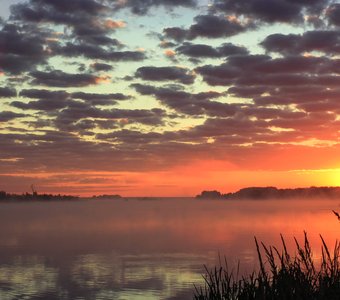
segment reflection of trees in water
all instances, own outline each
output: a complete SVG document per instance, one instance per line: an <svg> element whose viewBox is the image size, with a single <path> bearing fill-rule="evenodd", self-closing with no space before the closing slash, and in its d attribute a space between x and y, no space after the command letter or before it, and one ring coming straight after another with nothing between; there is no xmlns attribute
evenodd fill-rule
<svg viewBox="0 0 340 300"><path fill-rule="evenodd" d="M201 275L202 267L202 261L210 260L206 257L198 256L192 256L189 254L155 255L127 255L121 256L112 254L110 255L85 255L80 257L75 261L70 273L72 280L78 285L91 290L99 288L96 292L95 298L112 299L134 299L139 296L143 296L146 299L166 299L171 298L188 290L192 291L193 287L193 283L200 283L202 279Z"/></svg>
<svg viewBox="0 0 340 300"><path fill-rule="evenodd" d="M185 299L184 295L191 295L193 290L193 284L199 284L202 280L202 261L213 261L214 257L213 253L206 255L177 254L161 255L120 255L113 253L108 255L102 254L92 254L79 256L72 260L64 261L59 264L50 260L45 263L43 258L27 257L23 259L18 259L11 264L0 266L0 300L29 299L74 299L78 298L87 299L136 299L140 297L147 299ZM54 267L46 266L51 263Z"/></svg>
<svg viewBox="0 0 340 300"><path fill-rule="evenodd" d="M54 268L48 267L40 260L35 257L31 257L29 260L20 258L16 259L11 265L6 265L0 266L0 300L23 299L33 297L36 295L41 295L51 291L57 291L57 272Z"/></svg>

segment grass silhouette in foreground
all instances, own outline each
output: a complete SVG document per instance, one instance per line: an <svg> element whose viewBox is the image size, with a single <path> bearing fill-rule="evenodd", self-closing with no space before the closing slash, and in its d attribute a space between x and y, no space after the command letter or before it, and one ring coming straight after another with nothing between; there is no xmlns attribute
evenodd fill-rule
<svg viewBox="0 0 340 300"><path fill-rule="evenodd" d="M194 299L199 300L217 299L230 300L313 300L322 299L327 300L340 299L340 263L339 259L340 251L340 245L337 241L334 248L331 252L321 235L320 237L322 242L322 256L320 265L316 266L312 256L312 251L306 233L302 247L295 238L296 249L296 253L293 257L288 253L285 241L281 234L283 250L279 251L276 247L268 247L261 242L261 248L255 237L255 242L257 250L260 270L249 275L239 278L238 272L229 271L227 263L211 270L206 269L205 282L205 286L202 288L195 287L195 292Z"/></svg>

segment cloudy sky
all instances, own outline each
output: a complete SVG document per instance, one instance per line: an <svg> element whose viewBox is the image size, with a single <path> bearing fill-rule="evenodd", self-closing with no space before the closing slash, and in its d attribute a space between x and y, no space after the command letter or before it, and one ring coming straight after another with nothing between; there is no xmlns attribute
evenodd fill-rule
<svg viewBox="0 0 340 300"><path fill-rule="evenodd" d="M156 196L161 195L182 196L195 195L203 189L216 189L225 192L248 186L266 186L291 187L317 185L340 185L340 101L340 2L325 0L19 0L0 0L0 189L19 193L27 191L33 182L41 192L66 193L83 195L118 193L126 196L141 195Z"/></svg>

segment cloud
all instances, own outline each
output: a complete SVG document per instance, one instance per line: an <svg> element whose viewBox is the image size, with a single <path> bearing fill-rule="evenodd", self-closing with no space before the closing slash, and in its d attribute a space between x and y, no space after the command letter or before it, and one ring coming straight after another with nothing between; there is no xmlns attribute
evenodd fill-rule
<svg viewBox="0 0 340 300"><path fill-rule="evenodd" d="M245 30L245 27L241 23L236 20L230 20L226 18L218 16L210 15L200 15L195 18L196 23L191 26L189 30L189 38L204 37L208 38L212 38L227 37L235 35Z"/></svg>
<svg viewBox="0 0 340 300"><path fill-rule="evenodd" d="M69 94L67 92L63 91L54 91L43 89L24 89L20 91L19 95L22 97L24 97L34 99L57 100L64 99L68 98Z"/></svg>
<svg viewBox="0 0 340 300"><path fill-rule="evenodd" d="M15 113L11 111L3 111L1 112L0 113L0 122L7 122L14 119L22 117L24 117L27 115L23 114Z"/></svg>
<svg viewBox="0 0 340 300"><path fill-rule="evenodd" d="M125 22L113 20L107 17L113 10L102 1L88 0L81 1L79 0L74 1L70 4L63 0L57 2L50 0L31 0L27 2L16 4L11 7L11 15L10 20L33 24L52 24L64 26L69 30L64 30L64 38L68 38L72 44L76 44L75 41L79 42L84 47L84 43L89 45L103 45L114 46L120 44L117 40L109 37L113 30L124 27ZM71 33L68 32L71 28Z"/></svg>
<svg viewBox="0 0 340 300"><path fill-rule="evenodd" d="M113 66L109 64L103 63L93 63L95 64L91 64L91 68L92 68L96 71L109 71L113 70Z"/></svg>
<svg viewBox="0 0 340 300"><path fill-rule="evenodd" d="M237 20L225 18L224 16L210 15L199 15L195 17L195 23L188 28L190 29L185 29L178 27L169 27L164 29L163 33L166 38L175 40L176 41L191 40L195 39L199 37L210 38L217 38L228 37L236 35L250 28L253 28L253 25L248 23L244 24Z"/></svg>
<svg viewBox="0 0 340 300"><path fill-rule="evenodd" d="M195 76L189 69L178 67L160 67L144 66L146 67L141 67L137 69L135 76L144 80L153 81L177 81L183 84L191 84L195 81Z"/></svg>
<svg viewBox="0 0 340 300"><path fill-rule="evenodd" d="M252 85L269 87L276 85L280 86L285 85L294 85L298 84L311 85L316 85L323 84L332 86L338 83L338 77L333 74L337 72L334 64L336 61L325 58L297 56L291 56L273 59L269 56L265 55L235 55L227 58L227 62L217 65L207 65L196 68L196 72L202 75L204 80L211 85L243 85L252 86Z"/></svg>
<svg viewBox="0 0 340 300"><path fill-rule="evenodd" d="M112 49L105 49L99 46L94 44L82 43L74 44L76 43L67 43L63 46L57 45L52 48L55 55L60 55L66 57L77 57L81 56L92 59L99 59L113 61L140 61L146 59L145 53L138 51L119 51Z"/></svg>
<svg viewBox="0 0 340 300"><path fill-rule="evenodd" d="M186 42L180 46L175 49L180 54L186 55L191 57L200 58L217 58L226 57L232 55L240 55L247 54L248 50L244 47L234 45L231 43L226 43L216 48L209 45L203 44L194 44Z"/></svg>
<svg viewBox="0 0 340 300"><path fill-rule="evenodd" d="M80 92L70 93L63 91L53 91L41 89L25 89L20 92L20 96L23 97L33 99L40 99L37 101L24 102L20 101L12 101L10 104L11 106L25 110L28 109L39 110L47 112L58 110L69 107L78 107L88 108L88 106L105 106L109 105L109 106L117 104L117 101L122 101L127 100L131 98L130 96L119 93L106 94L92 93ZM82 104L79 100L85 101L87 104Z"/></svg>
<svg viewBox="0 0 340 300"><path fill-rule="evenodd" d="M17 94L15 89L14 88L6 87L0 87L0 98L11 98L16 96Z"/></svg>
<svg viewBox="0 0 340 300"><path fill-rule="evenodd" d="M82 87L97 84L98 78L97 76L90 74L77 74L67 73L60 70L54 70L49 72L37 71L31 72L30 74L33 78L32 83L38 85L48 86L53 87Z"/></svg>
<svg viewBox="0 0 340 300"><path fill-rule="evenodd" d="M29 71L35 68L37 65L46 63L46 60L49 55L45 48L46 43L44 38L47 33L43 32L37 28L26 25L5 24L0 31L0 47L1 51L0 62L0 70L6 73L18 74L24 71Z"/></svg>
<svg viewBox="0 0 340 300"><path fill-rule="evenodd" d="M168 8L181 6L184 7L192 7L196 6L197 2L196 0L126 0L124 1L115 1L114 5L115 9L128 8L130 8L133 13L138 15L142 15L146 14L149 10L150 8L160 6L164 6Z"/></svg>
<svg viewBox="0 0 340 300"><path fill-rule="evenodd" d="M120 109L116 108L112 109L105 108L105 109L96 107L91 104L91 102L70 102L66 108L61 110L57 115L55 121L55 126L62 130L74 130L74 125L81 120L92 119L99 119L103 121L119 122L123 125L138 123L139 124L154 126L163 124L163 118L167 116L164 110L155 108L150 110L144 109Z"/></svg>
<svg viewBox="0 0 340 300"><path fill-rule="evenodd" d="M77 93L72 93L71 96L72 97L76 99L88 100L92 101L97 100L119 100L119 101L123 100L127 100L131 98L130 96L120 93L104 94L94 93L76 92Z"/></svg>
<svg viewBox="0 0 340 300"><path fill-rule="evenodd" d="M10 106L24 110L38 110L46 112L58 110L66 107L69 103L70 102L65 99L60 98L62 99L56 100L58 99L43 99L36 101L31 101L27 103L26 102L16 101L11 102Z"/></svg>
<svg viewBox="0 0 340 300"><path fill-rule="evenodd" d="M94 0L75 0L70 3L69 1L65 0L56 1L52 0L31 0L25 3L16 4L11 6L11 19L16 20L34 22L38 23L43 22L49 22L57 24L66 24L76 26L87 20L91 19L91 16L96 15L104 11L107 7Z"/></svg>
<svg viewBox="0 0 340 300"><path fill-rule="evenodd" d="M169 27L164 29L163 30L163 34L164 34L166 38L172 39L176 41L182 41L188 37L188 30L178 27Z"/></svg>
<svg viewBox="0 0 340 300"><path fill-rule="evenodd" d="M328 8L327 12L327 16L330 23L337 26L340 26L340 4L338 3L334 3Z"/></svg>
<svg viewBox="0 0 340 300"><path fill-rule="evenodd" d="M164 51L164 55L169 58L172 59L174 59L176 55L176 52L174 50L168 49Z"/></svg>
<svg viewBox="0 0 340 300"><path fill-rule="evenodd" d="M269 52L276 52L280 53L284 55L294 55L302 53L307 52L317 51L332 55L333 54L338 54L340 51L340 32L336 31L330 31L326 30L322 31L317 30L315 31L308 31L302 34L273 34L266 37L260 44Z"/></svg>
<svg viewBox="0 0 340 300"><path fill-rule="evenodd" d="M201 57L199 58L206 57L215 58L220 57L220 54L216 49L209 45L201 44L194 44L186 42L187 43L184 43L180 46L175 49L178 53L192 57Z"/></svg>
<svg viewBox="0 0 340 300"><path fill-rule="evenodd" d="M179 86L160 87L158 88L149 85L133 84L132 85L141 95L152 95L161 101L161 103L178 112L193 116L200 116L204 115L215 116L230 116L236 114L237 107L233 105L217 102L219 101L212 101L212 99L223 97L225 94L212 91L208 92L197 93L195 94L186 92Z"/></svg>
<svg viewBox="0 0 340 300"><path fill-rule="evenodd" d="M233 14L250 18L258 22L273 23L279 22L280 23L305 23L304 14L320 14L327 5L329 1L327 0L312 0L308 1L302 0L295 1L287 0L269 0L271 1L263 0L215 0L213 7L215 10L222 11L228 14Z"/></svg>
<svg viewBox="0 0 340 300"><path fill-rule="evenodd" d="M241 113L247 115L252 111L252 117L271 120L266 126L271 126L292 129L305 132L306 136L303 138L299 132L301 140L317 136L321 138L326 133L319 132L322 124L328 128L335 126L334 114L330 119L329 112L337 113L339 110L338 99L340 91L338 87L340 81L338 76L340 63L338 59L326 57L300 56L299 55L274 58L264 55L235 55L227 58L226 62L219 65L207 65L198 67L195 71L202 76L204 81L212 86L228 86L228 94L234 97L246 99L248 104L244 106L239 105L234 107L236 109L235 116ZM322 114L326 117L320 119L318 115L313 115L314 111ZM290 121L285 120L290 115L299 117ZM272 110L271 105L279 106L279 110ZM256 109L249 105L256 105ZM290 134L291 139L295 136Z"/></svg>

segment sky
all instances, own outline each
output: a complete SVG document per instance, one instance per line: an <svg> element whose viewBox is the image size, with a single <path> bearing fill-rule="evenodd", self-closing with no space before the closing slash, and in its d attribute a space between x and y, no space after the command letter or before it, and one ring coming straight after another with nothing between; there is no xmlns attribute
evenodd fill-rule
<svg viewBox="0 0 340 300"><path fill-rule="evenodd" d="M193 196L204 190L234 191L247 186L299 187L340 185L340 56L340 2L326 0L49 0L0 0L0 190L18 193L30 191L30 185L34 184L39 192L81 195L118 194L125 196Z"/></svg>

